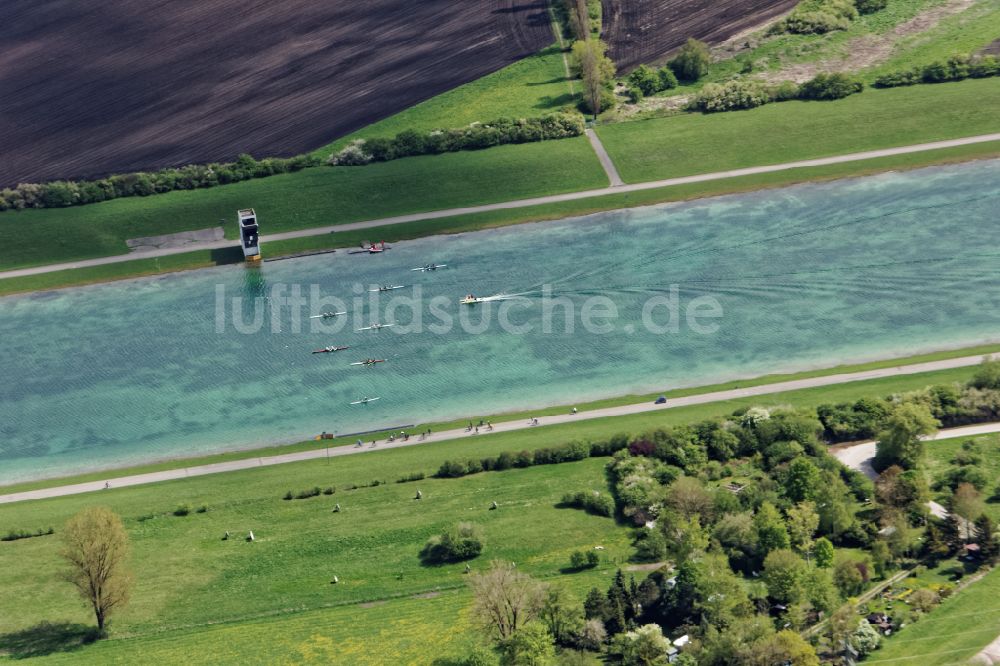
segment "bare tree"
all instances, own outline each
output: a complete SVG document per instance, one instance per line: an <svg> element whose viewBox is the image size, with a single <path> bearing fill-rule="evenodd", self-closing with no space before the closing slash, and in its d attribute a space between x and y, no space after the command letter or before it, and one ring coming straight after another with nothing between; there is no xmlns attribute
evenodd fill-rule
<svg viewBox="0 0 1000 666"><path fill-rule="evenodd" d="M485 628L500 640L505 641L527 622L537 617L544 600L544 586L529 576L518 571L513 563L494 560L485 573L471 575L470 582L474 595L473 612Z"/></svg>
<svg viewBox="0 0 1000 666"><path fill-rule="evenodd" d="M60 553L70 566L65 575L65 579L76 587L80 595L92 608L95 614L99 632L103 633L110 614L127 603L133 579L125 568L130 549L128 536L118 515L104 507L90 507L78 513L67 522L62 533L63 548Z"/></svg>

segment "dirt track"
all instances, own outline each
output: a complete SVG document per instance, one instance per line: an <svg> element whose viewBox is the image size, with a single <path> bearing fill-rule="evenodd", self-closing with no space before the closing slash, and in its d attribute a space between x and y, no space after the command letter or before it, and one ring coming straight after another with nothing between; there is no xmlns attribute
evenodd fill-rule
<svg viewBox="0 0 1000 666"><path fill-rule="evenodd" d="M107 0L100 2L9 0L0 31L0 184L84 176L234 158L239 152L287 156L307 151L434 95L498 69L553 42L545 0L386 0L268 1L260 0Z"/></svg>
<svg viewBox="0 0 1000 666"><path fill-rule="evenodd" d="M660 61L670 52L692 37L714 44L724 41L743 31L763 23L789 10L797 4L797 0L602 0L604 29L603 36L610 46L610 55L621 71L628 71L640 64Z"/></svg>

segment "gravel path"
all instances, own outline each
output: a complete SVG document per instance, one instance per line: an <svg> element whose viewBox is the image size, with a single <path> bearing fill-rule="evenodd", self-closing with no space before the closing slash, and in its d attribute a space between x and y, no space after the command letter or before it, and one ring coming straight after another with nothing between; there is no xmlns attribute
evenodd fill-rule
<svg viewBox="0 0 1000 666"><path fill-rule="evenodd" d="M942 141L807 160L703 174L547 196L476 206L457 208L313 228L261 236L261 243L327 234L336 232L394 225L423 220L434 219L583 199L625 192L634 192L671 186L733 178L743 176L852 162L995 141L1000 141L1000 132L951 140ZM104 265L126 261L166 256L185 252L233 247L237 241L224 240L187 245L182 248L169 248L56 264L0 272L0 279L29 276L64 270Z"/></svg>
<svg viewBox="0 0 1000 666"><path fill-rule="evenodd" d="M911 364L859 372L830 375L706 393L672 399L662 406L647 402L538 418L538 427L525 420L496 423L493 432L508 432L575 421L646 413L685 406L703 404L801 389L977 365L982 361L982 356L969 356L930 362ZM374 448L367 442L361 448L353 445L320 448L266 457L257 457L114 478L111 470L108 477L111 487L116 488L286 463L418 445L424 443L475 437L487 437L491 434L480 428L480 434L458 429L434 433L425 441L413 436L407 441L381 442ZM104 490L105 481L93 481L0 495L0 503L24 501ZM874 442L863 442L834 450L836 456L845 455L850 461L863 460L874 455ZM1000 423L941 431L951 436L1000 431Z"/></svg>

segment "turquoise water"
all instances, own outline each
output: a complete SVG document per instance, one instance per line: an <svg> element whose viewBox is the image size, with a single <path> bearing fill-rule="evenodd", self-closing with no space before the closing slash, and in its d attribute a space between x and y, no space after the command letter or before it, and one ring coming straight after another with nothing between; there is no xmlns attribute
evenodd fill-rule
<svg viewBox="0 0 1000 666"><path fill-rule="evenodd" d="M0 300L0 365L0 483L313 437L321 431L344 433L672 387L1000 340L999 160L595 215L582 218L400 243L381 256L333 254L265 263L261 268L228 267ZM642 324L642 309L651 297L668 297L675 284L681 313L695 298L710 297L722 310L714 334L697 333L683 320L676 331L653 333ZM607 333L586 332L577 311L573 333L562 329L563 309L556 309L554 332L542 332L543 286L577 310L599 295L619 310ZM296 333L292 310L276 301L274 287L297 285L343 299L351 313L334 321L344 329L320 331L307 315L330 308L314 303L298 309L300 330ZM404 308L387 313L388 294L375 306L354 287L387 283L408 286L390 295L409 298L418 284L423 293L422 330ZM443 299L448 316L489 314L483 332L428 330L441 321L427 306L434 296ZM456 302L467 292L525 294L522 299L467 307ZM247 324L259 315L265 324L258 332L240 333L232 316L232 296L244 297L235 310ZM506 332L497 319L502 304L511 325L533 327L529 332ZM354 331L376 319L397 324L381 331ZM389 359L375 368L351 367L349 363L371 357ZM328 343L353 347L337 354L309 354ZM408 270L433 261L450 267L428 274ZM225 320L217 321L218 290L224 290ZM364 407L347 404L365 395L382 398ZM655 323L665 323L666 307L653 310Z"/></svg>

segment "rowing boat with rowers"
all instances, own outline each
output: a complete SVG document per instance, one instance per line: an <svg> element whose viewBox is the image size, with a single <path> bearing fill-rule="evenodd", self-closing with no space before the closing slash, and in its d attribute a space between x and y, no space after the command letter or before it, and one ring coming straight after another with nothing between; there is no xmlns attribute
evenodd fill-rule
<svg viewBox="0 0 1000 666"><path fill-rule="evenodd" d="M373 330L380 330L380 329L393 326L391 323L387 324L382 324L374 323L369 326L357 329L358 331Z"/></svg>
<svg viewBox="0 0 1000 666"><path fill-rule="evenodd" d="M355 366L373 366L378 363L386 362L387 359L377 359L371 358L363 361L350 363L350 365Z"/></svg>
<svg viewBox="0 0 1000 666"><path fill-rule="evenodd" d="M312 351L313 354L329 353L342 351L351 348L348 346L326 346L326 347Z"/></svg>
<svg viewBox="0 0 1000 666"><path fill-rule="evenodd" d="M379 397L370 398L366 396L361 399L350 403L352 405L366 404L370 402L376 401L380 399Z"/></svg>
<svg viewBox="0 0 1000 666"><path fill-rule="evenodd" d="M447 264L428 264L428 265L416 268L411 269L411 271L416 271L423 272L432 271L443 268L447 267Z"/></svg>
<svg viewBox="0 0 1000 666"><path fill-rule="evenodd" d="M348 312L344 311L330 311L328 312L324 312L320 314L310 316L310 319L328 318L345 315Z"/></svg>
<svg viewBox="0 0 1000 666"><path fill-rule="evenodd" d="M399 289L406 288L402 285L386 285L377 288L367 290L371 293L378 292L384 292Z"/></svg>

